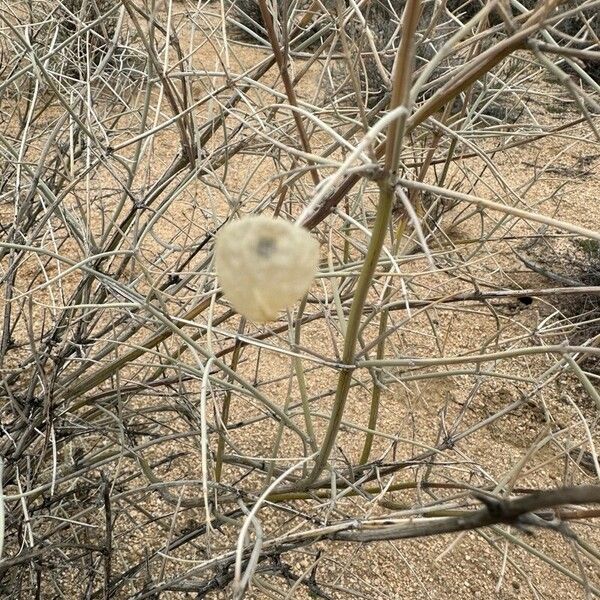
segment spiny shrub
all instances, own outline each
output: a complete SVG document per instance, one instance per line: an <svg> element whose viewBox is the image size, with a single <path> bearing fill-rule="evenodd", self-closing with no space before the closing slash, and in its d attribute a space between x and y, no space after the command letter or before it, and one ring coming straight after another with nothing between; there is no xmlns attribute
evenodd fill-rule
<svg viewBox="0 0 600 600"><path fill-rule="evenodd" d="M120 0L62 0L62 2L37 1L32 4L31 21L33 28L32 45L38 56L44 56L53 53L46 66L53 72L74 76L86 69L88 64L97 65L106 54L115 35L119 17ZM56 53L52 50L66 42L69 42Z"/></svg>

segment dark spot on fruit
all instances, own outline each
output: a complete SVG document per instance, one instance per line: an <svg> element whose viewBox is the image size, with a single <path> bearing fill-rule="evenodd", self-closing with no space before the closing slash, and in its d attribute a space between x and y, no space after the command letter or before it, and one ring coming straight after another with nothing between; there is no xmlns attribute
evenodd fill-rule
<svg viewBox="0 0 600 600"><path fill-rule="evenodd" d="M262 257L267 258L273 253L275 246L275 241L273 238L269 238L265 237L266 238L261 238L258 242L256 251L258 255Z"/></svg>

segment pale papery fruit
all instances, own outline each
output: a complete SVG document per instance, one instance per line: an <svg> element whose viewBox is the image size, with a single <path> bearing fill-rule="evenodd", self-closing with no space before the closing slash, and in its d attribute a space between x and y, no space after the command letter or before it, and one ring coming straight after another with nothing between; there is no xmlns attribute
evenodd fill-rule
<svg viewBox="0 0 600 600"><path fill-rule="evenodd" d="M319 257L319 244L308 231L282 219L260 215L247 217L225 225L217 235L215 249L216 271L224 294L237 312L249 319L258 322L275 320L280 312L297 302L309 289L317 272Z"/></svg>

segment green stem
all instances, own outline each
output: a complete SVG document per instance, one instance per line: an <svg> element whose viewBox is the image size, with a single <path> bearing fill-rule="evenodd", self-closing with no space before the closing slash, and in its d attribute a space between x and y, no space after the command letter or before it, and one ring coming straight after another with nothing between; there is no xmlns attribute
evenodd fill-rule
<svg viewBox="0 0 600 600"><path fill-rule="evenodd" d="M223 458L225 446L227 426L230 408L231 398L231 389L228 389L224 398L221 416L221 429L220 427L215 462L215 480L218 484L221 481ZM232 354L231 367L233 371L237 370L242 344L238 337ZM243 317L240 324L239 334L243 335L245 324L245 320Z"/></svg>
<svg viewBox="0 0 600 600"><path fill-rule="evenodd" d="M326 466L335 442L344 411L352 379L354 358L362 314L367 297L385 238L393 202L393 189L387 180L380 183L380 198L376 217L364 265L358 280L349 315L342 357L342 361L345 366L340 372L331 417L323 444L317 457L312 471L307 478L299 481L294 487L299 488L316 481Z"/></svg>
<svg viewBox="0 0 600 600"><path fill-rule="evenodd" d="M318 451L310 410L305 376L302 366L302 362L300 357L294 357L293 362L300 393L308 440L313 453ZM294 331L294 349L297 350L300 346L302 328L301 324L308 297L306 295L300 304L296 318L296 323Z"/></svg>
<svg viewBox="0 0 600 600"><path fill-rule="evenodd" d="M369 460L370 455L378 418L381 393L381 385L376 370L372 370L373 383L373 387L368 425L368 429L359 461L361 465L366 464ZM383 359L385 355L385 348L387 336L385 335L389 316L389 308L384 308L380 317L376 355L378 359ZM407 225L407 219L403 215L399 222L393 253L395 257L398 252L399 246ZM388 285L385 291L382 304L387 305L390 299L392 287Z"/></svg>
<svg viewBox="0 0 600 600"><path fill-rule="evenodd" d="M359 461L360 466L366 464L369 460L378 418L381 393L381 384L379 380L377 370L373 368L372 373L373 385L368 425L367 426L368 430L366 434L362 452ZM387 326L389 311L386 310L381 314L378 335L379 341L376 354L378 359L382 359L384 356L386 338L385 334Z"/></svg>
<svg viewBox="0 0 600 600"><path fill-rule="evenodd" d="M408 0L403 16L403 32L394 67L393 82L390 110L403 106L407 109L397 120L390 123L387 134L383 176L379 181L379 200L376 216L363 267L359 276L348 319L342 358L343 367L339 375L332 412L326 435L312 471L308 477L301 479L290 487L295 490L314 483L326 467L337 437L351 385L355 359L356 346L359 334L362 314L386 235L393 205L394 191L409 109L409 95L414 67L414 37L421 11L421 0Z"/></svg>

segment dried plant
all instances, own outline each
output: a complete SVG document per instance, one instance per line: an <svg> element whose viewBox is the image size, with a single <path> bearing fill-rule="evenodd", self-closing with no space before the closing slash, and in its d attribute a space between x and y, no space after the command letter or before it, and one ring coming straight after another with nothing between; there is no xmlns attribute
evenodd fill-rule
<svg viewBox="0 0 600 600"><path fill-rule="evenodd" d="M460 576L488 596L514 585L537 599L566 591L588 597L599 596L598 375L589 361L598 356L597 314L586 314L581 300L600 296L598 281L585 275L566 281L548 256L567 256L572 243L591 258L600 241L596 212L599 124L598 84L589 68L600 59L597 32L599 0L546 1L324 3L217 3L134 0L60 2L0 0L0 587L4 598L277 598L422 597L422 591L457 598L466 594L454 567L471 564ZM272 221L278 219L278 245L248 242L244 223ZM253 44L230 35L239 10L252 18ZM316 239L320 247L316 279L301 299L314 272ZM224 239L229 260L219 260ZM478 555L483 571L466 557Z"/></svg>

